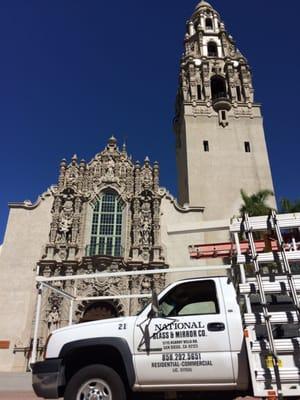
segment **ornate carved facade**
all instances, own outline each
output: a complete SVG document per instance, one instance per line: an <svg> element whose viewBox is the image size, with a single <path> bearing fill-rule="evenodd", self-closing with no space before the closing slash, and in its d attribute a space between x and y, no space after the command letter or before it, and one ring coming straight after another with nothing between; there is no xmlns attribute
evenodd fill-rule
<svg viewBox="0 0 300 400"><path fill-rule="evenodd" d="M60 165L60 172L57 186L53 187L53 203L49 239L42 258L39 262L40 274L46 276L52 276L84 274L102 271L110 272L154 268L166 268L160 237L160 204L164 192L159 186L159 168L158 163L151 164L147 157L142 166L138 161L134 164L127 154L125 146L119 151L115 137L111 137L105 149L97 155L88 163L74 156L69 164L64 159ZM81 281L76 285L77 295L81 297L94 296L114 296L131 293L150 293L154 281L150 277L139 277L132 278L112 278ZM90 302L84 301L75 307L73 321L87 320L98 313L98 317L115 316L136 312L143 304L142 300L121 300L95 304L92 308ZM65 323L68 319L66 301L56 294L50 293L44 305L44 319L46 330L54 329ZM59 287L71 293L76 284L60 282ZM155 278L155 285L159 291L164 285L164 278Z"/></svg>
<svg viewBox="0 0 300 400"><path fill-rule="evenodd" d="M254 100L254 92L250 67L246 59L238 49L232 36L227 32L218 12L206 1L201 1L197 6L191 18L187 23L187 30L184 40L184 53L181 60L179 85L175 123L176 127L183 103L192 105L191 112L195 115L203 115L212 116L214 112L218 112L219 124L225 128L229 123L227 112L233 107L233 115L237 118L246 114L253 117L252 108ZM176 128L177 136L177 140L180 140L180 133Z"/></svg>

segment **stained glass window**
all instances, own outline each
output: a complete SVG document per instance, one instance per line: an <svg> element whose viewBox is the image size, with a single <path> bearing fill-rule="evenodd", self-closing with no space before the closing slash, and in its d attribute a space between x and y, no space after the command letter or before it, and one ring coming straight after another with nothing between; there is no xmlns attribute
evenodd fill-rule
<svg viewBox="0 0 300 400"><path fill-rule="evenodd" d="M122 248L121 244L122 226L124 204L119 195L114 192L105 192L98 200L95 205L94 208L92 220L91 235L91 240L89 248L89 256L98 255L122 256Z"/></svg>

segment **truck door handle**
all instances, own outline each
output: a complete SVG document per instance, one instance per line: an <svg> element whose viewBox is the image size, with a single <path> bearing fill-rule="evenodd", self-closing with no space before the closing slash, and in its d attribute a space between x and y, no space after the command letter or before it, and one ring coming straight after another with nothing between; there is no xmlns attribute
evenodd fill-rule
<svg viewBox="0 0 300 400"><path fill-rule="evenodd" d="M225 324L221 322L217 322L215 323L210 323L207 325L207 329L210 331L221 331L225 330Z"/></svg>

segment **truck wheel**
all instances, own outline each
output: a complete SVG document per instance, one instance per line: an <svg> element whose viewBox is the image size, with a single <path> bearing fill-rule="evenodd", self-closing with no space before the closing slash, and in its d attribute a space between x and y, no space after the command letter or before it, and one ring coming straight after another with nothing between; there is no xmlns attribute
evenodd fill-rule
<svg viewBox="0 0 300 400"><path fill-rule="evenodd" d="M67 385L64 396L64 400L126 400L124 384L120 377L113 369L104 365L94 364L80 369L70 380Z"/></svg>

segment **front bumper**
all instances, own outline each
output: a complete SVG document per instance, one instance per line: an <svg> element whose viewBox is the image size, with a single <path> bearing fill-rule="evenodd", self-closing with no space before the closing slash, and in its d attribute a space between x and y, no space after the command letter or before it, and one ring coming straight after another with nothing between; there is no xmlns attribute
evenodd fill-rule
<svg viewBox="0 0 300 400"><path fill-rule="evenodd" d="M36 363L31 365L32 369L32 382L34 391L38 397L42 397L48 399L59 398L59 391L60 387L64 386L65 382L64 375L64 368L62 365L62 359L49 359L44 361Z"/></svg>

